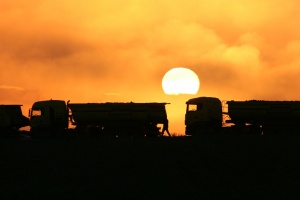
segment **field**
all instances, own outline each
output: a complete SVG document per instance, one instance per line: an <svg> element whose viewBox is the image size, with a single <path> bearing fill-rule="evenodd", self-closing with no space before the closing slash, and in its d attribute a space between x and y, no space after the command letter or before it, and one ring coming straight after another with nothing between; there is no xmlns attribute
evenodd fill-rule
<svg viewBox="0 0 300 200"><path fill-rule="evenodd" d="M197 138L183 137L141 138L137 139L123 138L69 138L36 140L26 139L0 139L1 165L0 169L1 185L0 189L1 199L134 199L281 199L295 199L299 193L300 163L300 135L271 135L267 136L251 135L204 135Z"/></svg>

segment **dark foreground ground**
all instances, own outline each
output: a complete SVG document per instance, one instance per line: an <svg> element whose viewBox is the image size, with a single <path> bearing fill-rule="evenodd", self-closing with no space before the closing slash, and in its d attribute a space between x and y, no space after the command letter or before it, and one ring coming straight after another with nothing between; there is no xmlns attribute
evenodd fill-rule
<svg viewBox="0 0 300 200"><path fill-rule="evenodd" d="M85 138L34 140L23 139L19 140L5 139L0 139L0 199L138 199L299 199L300 181L300 136L294 135L290 136L280 135L267 136L249 135L216 135L214 136L202 136L198 138L187 137L148 139L138 139L120 138L116 139L100 138Z"/></svg>

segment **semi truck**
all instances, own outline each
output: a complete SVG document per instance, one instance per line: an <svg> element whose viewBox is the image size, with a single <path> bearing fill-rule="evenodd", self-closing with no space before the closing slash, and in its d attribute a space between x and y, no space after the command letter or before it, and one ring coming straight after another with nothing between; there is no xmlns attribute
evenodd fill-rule
<svg viewBox="0 0 300 200"><path fill-rule="evenodd" d="M21 105L0 105L0 137L14 137L19 136L19 129L26 126L29 126L29 119L22 114Z"/></svg>
<svg viewBox="0 0 300 200"><path fill-rule="evenodd" d="M272 101L258 100L236 101L232 100L223 102L219 99L215 97L199 97L191 99L186 102L185 126L185 131L186 135L195 135L211 133L223 133L227 132L234 133L250 133L261 134L284 133L295 133L300 132L300 101Z"/></svg>
<svg viewBox="0 0 300 200"><path fill-rule="evenodd" d="M30 131L33 137L38 137L42 134L46 133L50 135L55 134L62 135L66 133L102 135L108 135L116 137L125 136L159 136L161 133L160 129L165 125L168 119L165 106L169 103L159 103L155 102L151 103L135 103L131 102L125 103L114 102L96 103L72 103L61 100L48 100L35 102L30 110Z"/></svg>
<svg viewBox="0 0 300 200"><path fill-rule="evenodd" d="M68 109L67 109L65 101L59 100L46 100L44 101L38 101L34 103L29 111L30 125L30 136L34 138L38 138L42 136L50 136L50 137L55 135L60 136L66 135L66 131L69 127L69 119L68 121L69 116Z"/></svg>

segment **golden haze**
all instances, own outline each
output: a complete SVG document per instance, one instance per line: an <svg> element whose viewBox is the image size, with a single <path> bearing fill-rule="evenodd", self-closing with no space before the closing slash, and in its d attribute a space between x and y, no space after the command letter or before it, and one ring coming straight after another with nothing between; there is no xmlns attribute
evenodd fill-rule
<svg viewBox="0 0 300 200"><path fill-rule="evenodd" d="M298 11L300 4L299 0L268 0L264 1L250 0L239 1L205 0L200 1L162 0L157 3L149 0L91 1L85 2L77 0L40 0L15 1L2 0L0 4L0 57L1 61L0 88L0 104L13 103L24 104L23 110L25 114L34 101L53 98L82 102L126 101L143 102L171 102L168 106L171 132L184 132L184 113L186 100L198 96L215 96L225 100L236 99L269 99L299 100L300 76L300 31L299 27L300 15ZM197 95L168 96L163 93L161 81L165 73L172 68L181 66L189 68L198 74L201 81L201 87Z"/></svg>

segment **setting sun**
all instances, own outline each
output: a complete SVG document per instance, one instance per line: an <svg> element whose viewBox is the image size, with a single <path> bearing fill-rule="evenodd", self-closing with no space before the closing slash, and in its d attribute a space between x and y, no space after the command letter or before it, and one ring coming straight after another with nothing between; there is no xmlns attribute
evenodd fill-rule
<svg viewBox="0 0 300 200"><path fill-rule="evenodd" d="M276 0L261 1L255 0L233 0L229 5L227 1L218 0L195 1L169 0L153 1L149 0L139 1L127 0L118 2L93 0L88 1L70 0L16 1L2 0L0 4L1 17L0 22L0 58L2 63L0 77L0 104L12 104L23 105L22 110L26 115L33 102L50 99L72 100L70 102L167 102L172 103L167 106L171 132L183 133L185 128L184 123L185 102L192 96L213 96L223 100L233 99L300 100L300 76L299 64L300 42L299 13L300 0L286 0L283 7L282 1ZM180 71L185 68L189 68L193 71ZM202 85L199 91L200 80ZM173 96L177 94L185 95Z"/></svg>
<svg viewBox="0 0 300 200"><path fill-rule="evenodd" d="M197 93L199 89L200 83L199 79L196 73L189 69L180 67L178 68L174 68L168 71L164 76L162 80L162 86L165 93L170 95L187 94L195 94Z"/></svg>

